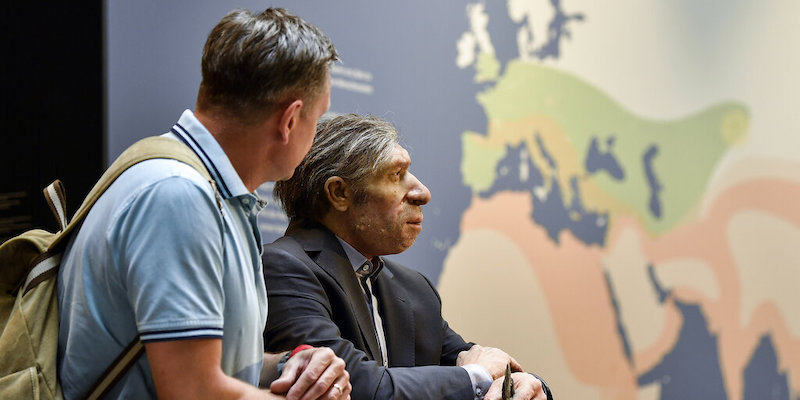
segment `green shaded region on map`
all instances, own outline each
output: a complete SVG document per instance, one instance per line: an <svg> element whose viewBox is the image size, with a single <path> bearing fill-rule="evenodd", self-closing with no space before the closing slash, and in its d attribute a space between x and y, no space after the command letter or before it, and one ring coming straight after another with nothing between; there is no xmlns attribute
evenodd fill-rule
<svg viewBox="0 0 800 400"><path fill-rule="evenodd" d="M464 183L477 193L490 189L497 172L494 168L510 147L525 143L531 159L545 178L545 187L530 189L548 191L551 180L559 184L565 203L578 195L585 208L609 213L610 219L623 214L637 217L652 235L662 233L672 228L698 205L716 166L729 148L746 137L749 123L748 111L742 104L731 102L721 103L675 120L654 120L638 116L627 110L599 89L573 75L547 67L515 60L508 63L504 72L492 87L478 94L477 99L485 110L489 123L487 136L468 131L461 136L464 155L461 166ZM597 142L614 144L607 150L621 169L622 177L600 171L586 171L585 162L590 150L597 151Z"/></svg>

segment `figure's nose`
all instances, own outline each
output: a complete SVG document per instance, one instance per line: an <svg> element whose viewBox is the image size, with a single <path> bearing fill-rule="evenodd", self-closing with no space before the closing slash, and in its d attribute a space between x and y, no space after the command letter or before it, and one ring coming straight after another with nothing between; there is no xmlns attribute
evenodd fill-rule
<svg viewBox="0 0 800 400"><path fill-rule="evenodd" d="M427 187L412 174L409 172L412 183L411 187L408 193L407 197L412 204L417 205L423 205L429 202L431 197L431 194Z"/></svg>

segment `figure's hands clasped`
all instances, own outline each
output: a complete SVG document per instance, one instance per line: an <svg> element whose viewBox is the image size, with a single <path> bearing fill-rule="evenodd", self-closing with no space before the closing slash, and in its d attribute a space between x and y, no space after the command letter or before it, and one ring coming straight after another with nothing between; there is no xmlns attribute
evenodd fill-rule
<svg viewBox="0 0 800 400"><path fill-rule="evenodd" d="M521 372L523 367L512 357L500 349L489 347L485 347L478 345L474 345L467 351L462 351L457 358L456 365L461 366L469 364L478 364L487 370L494 380L503 377L505 373L506 368L509 363L513 372Z"/></svg>
<svg viewBox="0 0 800 400"><path fill-rule="evenodd" d="M270 390L274 393L285 393L288 400L310 400L321 399L349 400L352 389L349 379L349 374L345 369L345 362L334 353L330 348L312 348L300 351L291 357L284 366L280 377L270 384Z"/></svg>

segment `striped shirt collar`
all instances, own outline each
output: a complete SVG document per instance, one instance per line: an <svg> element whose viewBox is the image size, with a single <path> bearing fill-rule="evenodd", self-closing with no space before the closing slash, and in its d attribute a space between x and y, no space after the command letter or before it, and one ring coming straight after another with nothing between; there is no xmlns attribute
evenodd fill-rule
<svg viewBox="0 0 800 400"><path fill-rule="evenodd" d="M225 153L217 141L195 116L192 111L187 109L183 113L168 135L172 135L186 144L195 151L205 165L211 175L217 183L222 198L227 199L244 195L251 194L247 189Z"/></svg>

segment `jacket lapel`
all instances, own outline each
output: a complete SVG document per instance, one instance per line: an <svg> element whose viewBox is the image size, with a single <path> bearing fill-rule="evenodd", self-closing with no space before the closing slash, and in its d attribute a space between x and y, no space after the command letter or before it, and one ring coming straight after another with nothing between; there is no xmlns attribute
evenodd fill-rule
<svg viewBox="0 0 800 400"><path fill-rule="evenodd" d="M368 353L372 359L382 363L382 357L369 310L364 300L365 296L351 264L335 235L323 226L315 223L293 221L285 233L298 241L309 256L313 260L336 282L350 301L351 311L355 316L362 336L369 349Z"/></svg>
<svg viewBox="0 0 800 400"><path fill-rule="evenodd" d="M383 271L378 275L375 285L375 293L380 305L392 305L388 307L380 307L386 333L387 349L390 361L390 366L415 366L415 323L412 311L409 305L407 291L400 285L392 284L393 274L389 265L385 263Z"/></svg>

